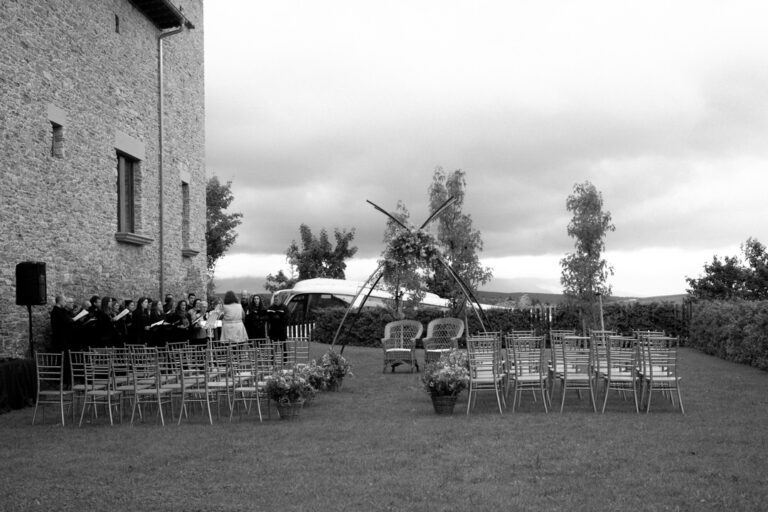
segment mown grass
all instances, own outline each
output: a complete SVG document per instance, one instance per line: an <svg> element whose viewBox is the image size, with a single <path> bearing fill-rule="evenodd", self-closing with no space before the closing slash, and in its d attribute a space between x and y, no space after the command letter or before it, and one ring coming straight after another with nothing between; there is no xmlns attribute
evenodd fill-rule
<svg viewBox="0 0 768 512"><path fill-rule="evenodd" d="M593 414L586 400L568 396L565 414L547 413L527 395L520 412L498 415L492 397L481 398L472 415L465 416L466 392L461 396L454 417L436 416L414 373L381 374L380 350L348 347L344 354L354 365L355 378L346 380L340 393L323 393L292 423L273 418L260 423L252 417L206 424L199 414L190 422L162 427L153 423L110 427L98 421L80 428L54 426L55 414L48 412L45 425L30 426L31 408L0 416L0 510L386 510L764 510L768 491L768 430L768 374L682 348L686 416L663 400L655 401L651 414L636 414L630 403L612 396L605 415ZM315 346L317 356L328 347Z"/></svg>

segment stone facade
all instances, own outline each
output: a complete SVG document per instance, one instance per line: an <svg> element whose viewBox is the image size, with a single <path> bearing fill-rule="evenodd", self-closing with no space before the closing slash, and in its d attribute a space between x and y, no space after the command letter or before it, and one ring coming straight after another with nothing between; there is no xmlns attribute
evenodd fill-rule
<svg viewBox="0 0 768 512"><path fill-rule="evenodd" d="M36 345L44 348L50 337L49 312L56 294L67 294L79 302L94 294L119 298L158 297L163 293L203 295L206 286L204 129L203 0L184 0L183 15L195 28L182 25L180 33L163 38L164 124L161 191L159 147L159 78L158 23L129 0L0 0L0 183L0 353L22 356L28 345L27 307L16 305L15 267L21 261L46 262L48 306L33 306L33 332ZM134 183L136 227L133 234L118 233L118 153L138 161ZM168 0L146 3L168 8Z"/></svg>

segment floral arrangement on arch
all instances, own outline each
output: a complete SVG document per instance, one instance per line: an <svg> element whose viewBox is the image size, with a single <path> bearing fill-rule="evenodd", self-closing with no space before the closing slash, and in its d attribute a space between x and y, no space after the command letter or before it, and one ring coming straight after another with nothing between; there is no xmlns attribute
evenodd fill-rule
<svg viewBox="0 0 768 512"><path fill-rule="evenodd" d="M408 230L402 229L393 235L384 252L385 271L389 270L395 272L398 268L405 269L415 269L421 267L426 267L430 268L436 264L440 254L435 238L428 232L422 229L416 229Z"/></svg>
<svg viewBox="0 0 768 512"><path fill-rule="evenodd" d="M441 356L439 360L428 364L423 373L421 379L425 389L431 396L455 396L468 387L470 377L468 359L466 353L456 349L452 349Z"/></svg>
<svg viewBox="0 0 768 512"><path fill-rule="evenodd" d="M347 376L354 376L352 373L352 366L344 357L332 350L328 350L321 358L318 365L322 369L324 377L324 388L328 388L340 382Z"/></svg>
<svg viewBox="0 0 768 512"><path fill-rule="evenodd" d="M293 403L312 398L316 391L299 369L290 369L276 370L271 374L266 377L265 392L269 398L277 402L284 403Z"/></svg>
<svg viewBox="0 0 768 512"><path fill-rule="evenodd" d="M411 307L417 304L425 295L424 278L438 263L440 255L435 238L426 230L412 228L408 230L404 229L395 230L389 239L385 250L379 263L383 266L383 276L386 286L395 297L394 309L399 313L404 301L409 302Z"/></svg>

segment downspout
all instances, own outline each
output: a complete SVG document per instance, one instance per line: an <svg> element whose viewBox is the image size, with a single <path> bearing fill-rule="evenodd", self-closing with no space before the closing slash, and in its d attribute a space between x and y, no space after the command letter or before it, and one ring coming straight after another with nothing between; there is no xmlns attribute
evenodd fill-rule
<svg viewBox="0 0 768 512"><path fill-rule="evenodd" d="M164 86L163 71L164 67L163 62L163 40L168 37L181 33L186 25L188 28L190 24L185 21L179 28L166 32L161 33L158 38L158 71L159 93L158 109L159 129L158 162L159 208L159 296L161 300L164 296L165 279L164 270L164 189L163 154L164 128Z"/></svg>

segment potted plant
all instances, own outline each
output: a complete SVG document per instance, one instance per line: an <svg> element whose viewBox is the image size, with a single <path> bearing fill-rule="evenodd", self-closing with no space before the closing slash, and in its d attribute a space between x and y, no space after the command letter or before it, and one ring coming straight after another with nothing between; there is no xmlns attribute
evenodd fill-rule
<svg viewBox="0 0 768 512"><path fill-rule="evenodd" d="M324 379L324 389L332 391L336 391L340 389L344 378L347 376L353 376L351 364L343 357L332 350L328 350L321 358L318 365L322 368Z"/></svg>
<svg viewBox="0 0 768 512"><path fill-rule="evenodd" d="M312 393L306 395L304 405L305 407L311 403L315 396L317 391L323 389L325 384L325 374L322 367L318 366L316 360L312 360L307 364L301 364L296 366L296 370L309 384L312 389Z"/></svg>
<svg viewBox="0 0 768 512"><path fill-rule="evenodd" d="M281 419L295 419L305 400L314 396L315 391L302 373L295 369L276 370L266 378L265 392L270 399L275 401L279 414Z"/></svg>
<svg viewBox="0 0 768 512"><path fill-rule="evenodd" d="M453 349L441 355L440 359L427 365L421 377L425 390L429 393L432 400L434 409L437 414L452 414L459 393L469 386L469 367L466 353Z"/></svg>

